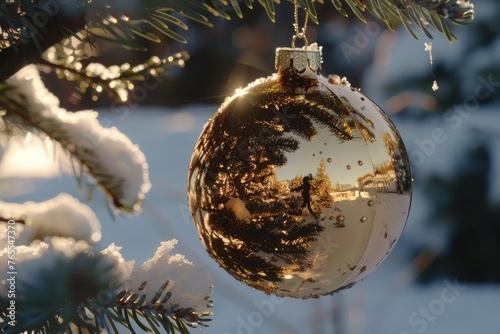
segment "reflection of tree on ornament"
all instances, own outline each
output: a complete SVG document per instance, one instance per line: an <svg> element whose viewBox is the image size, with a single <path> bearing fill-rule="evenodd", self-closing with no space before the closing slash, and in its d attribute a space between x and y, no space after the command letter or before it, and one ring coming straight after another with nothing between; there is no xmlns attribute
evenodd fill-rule
<svg viewBox="0 0 500 334"><path fill-rule="evenodd" d="M331 195L333 191L333 187L329 176L325 166L325 162L323 158L321 158L314 180L313 187L313 193L317 195L319 198L320 203L318 204L322 207L330 207L333 201L332 195Z"/></svg>
<svg viewBox="0 0 500 334"><path fill-rule="evenodd" d="M302 184L303 175L296 175L290 182L289 180L290 184L289 187L290 189L298 187Z"/></svg>
<svg viewBox="0 0 500 334"><path fill-rule="evenodd" d="M396 138L389 133L385 131L382 135L382 139L385 147L388 153L391 157L391 165L393 169L396 174L396 193L402 193L407 192L411 187L411 177L410 164L407 155L403 154L399 149L401 143L399 138Z"/></svg>
<svg viewBox="0 0 500 334"><path fill-rule="evenodd" d="M302 179L303 182L301 186L290 189L293 191L301 191L302 199L303 197L303 202L301 206L301 208L305 208L307 206L308 209L311 214L315 215L315 214L311 207L311 201L310 203L311 198L310 194L311 186L309 182L309 177L307 176Z"/></svg>
<svg viewBox="0 0 500 334"><path fill-rule="evenodd" d="M207 126L207 130L196 149L196 157L192 162L192 168L205 175L200 181L193 184L196 192L206 194L198 204L200 209L205 213L202 219L204 228L212 232L202 236L203 242L212 249L212 256L236 277L270 293L274 291L275 282L280 282L286 275L284 269L287 265L301 269L307 266L305 261L310 244L323 229L317 222L303 222L302 214L294 212L294 199L288 195L290 191L287 182L278 180L275 168L287 165L287 155L298 150L299 142L284 131L284 121L262 110L262 113L253 112L233 114L221 113ZM293 122L294 114L288 126L297 132L301 132L300 122ZM242 109L250 111L250 106L241 103ZM236 210L235 203L246 210ZM261 285L262 281L273 282L267 285ZM249 212L239 216L236 211Z"/></svg>

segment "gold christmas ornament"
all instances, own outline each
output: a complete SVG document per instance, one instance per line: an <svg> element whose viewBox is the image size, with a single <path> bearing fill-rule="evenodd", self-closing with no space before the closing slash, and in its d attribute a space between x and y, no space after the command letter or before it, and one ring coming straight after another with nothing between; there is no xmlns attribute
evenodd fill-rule
<svg viewBox="0 0 500 334"><path fill-rule="evenodd" d="M318 297L350 287L369 273L388 255L404 228L411 202L411 176L409 160L401 137L393 124L380 108L345 79L335 75L325 78L319 73L321 66L321 49L315 44L298 49L294 45L296 35L291 48L278 48L276 55L276 73L267 78L259 79L229 97L206 125L195 146L188 171L188 197L191 213L201 239L210 255L230 274L254 288L281 296L301 298Z"/></svg>

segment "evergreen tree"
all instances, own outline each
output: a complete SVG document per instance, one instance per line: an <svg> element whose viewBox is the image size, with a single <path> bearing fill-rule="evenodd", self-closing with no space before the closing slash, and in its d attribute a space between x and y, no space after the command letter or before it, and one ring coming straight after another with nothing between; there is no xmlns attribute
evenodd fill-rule
<svg viewBox="0 0 500 334"><path fill-rule="evenodd" d="M331 193L333 192L333 187L329 176L327 171L326 171L324 159L322 157L320 163L315 176L313 186L313 194L319 197L320 203L320 207L324 208L326 207L330 207L333 201Z"/></svg>
<svg viewBox="0 0 500 334"><path fill-rule="evenodd" d="M296 188L302 185L303 175L296 175L290 182L290 189L295 188Z"/></svg>
<svg viewBox="0 0 500 334"><path fill-rule="evenodd" d="M450 238L443 252L436 255L435 261L421 273L420 279L425 282L437 276L453 277L468 282L491 282L500 283L500 269L490 264L500 262L500 202L489 199L490 177L493 172L491 164L491 150L488 144L480 142L462 158L469 163L464 164L453 174L447 178L439 176L435 176L428 180L427 188L433 200L433 221L448 224Z"/></svg>

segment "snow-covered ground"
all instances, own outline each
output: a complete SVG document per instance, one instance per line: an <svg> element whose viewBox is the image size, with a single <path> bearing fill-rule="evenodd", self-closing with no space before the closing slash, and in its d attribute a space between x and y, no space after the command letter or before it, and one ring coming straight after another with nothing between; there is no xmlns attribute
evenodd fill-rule
<svg viewBox="0 0 500 334"><path fill-rule="evenodd" d="M415 286L410 260L410 246L425 240L438 244L442 243L439 234L430 233L425 223L426 211L425 194L415 192L409 220L400 240L386 260L363 281L348 290L332 296L309 300L281 299L251 289L231 277L209 257L198 238L196 230L189 217L186 194L186 177L191 151L204 124L216 110L214 106L191 106L186 108L168 112L163 108L136 108L126 115L108 110L101 111L100 118L106 124L117 127L139 145L148 160L152 189L147 195L142 213L135 217L111 218L101 191L95 190L90 204L102 224L102 238L97 247L104 249L112 242L123 247L122 253L126 260L136 259L137 264L149 259L162 240L179 239L174 251L181 253L197 265L206 266L212 277L215 314L209 328L202 330L208 334L294 333L379 334L447 333L462 334L498 334L500 330L500 285L462 285L450 280L439 281L427 286ZM23 202L29 200L40 201L49 199L62 192L70 193L84 201L86 194L78 195L76 182L72 176L55 174L49 163L37 159L27 159L36 153L31 143L24 155L18 145L13 147L15 151L5 152L5 159L0 160L0 198L5 201ZM417 175L453 163L460 144L472 138L472 132L466 129L480 126L487 129L500 124L500 117L497 112L477 114L463 121L460 131L447 131L449 139L436 146L433 156L413 167ZM415 127L410 122L397 124L410 152L418 148L415 144L416 139L422 140L437 127L445 128L446 124L435 121ZM500 151L496 149L495 162L500 161ZM20 179L31 174L31 179Z"/></svg>

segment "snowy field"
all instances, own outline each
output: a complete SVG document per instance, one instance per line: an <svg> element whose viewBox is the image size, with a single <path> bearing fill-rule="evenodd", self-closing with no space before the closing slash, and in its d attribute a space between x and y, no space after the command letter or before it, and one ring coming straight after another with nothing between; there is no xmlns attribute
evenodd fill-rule
<svg viewBox="0 0 500 334"><path fill-rule="evenodd" d="M349 290L335 295L311 300L279 299L251 289L234 279L216 264L205 251L189 218L186 195L186 177L191 151L204 124L217 108L210 106L192 106L175 112L166 112L164 108L134 109L128 114L102 110L100 114L101 122L117 127L139 145L148 159L152 188L146 198L143 212L135 217L111 217L106 206L104 196L96 188L90 203L101 222L103 235L98 247L105 248L112 242L123 247L123 255L128 260L135 259L138 264L151 257L161 241L175 238L180 240L174 251L184 254L197 265L206 266L211 275L214 287L213 322L203 332L209 334L249 334L253 333L312 334L330 333L341 334L411 334L415 333L442 334L500 334L500 285L462 285L450 280L439 281L427 286L415 285L410 260L410 247L420 240L427 240L439 246L442 242L439 235L424 225L426 214L425 194L415 192L409 220L401 238L388 258L364 280ZM76 182L71 175L58 173L44 149L35 150L31 144L24 150L15 145L0 161L0 197L5 201L47 200L62 192L70 193L85 201L86 193L78 194ZM449 139L435 148L434 157L427 157L425 162L413 167L416 175L445 170L443 166L453 163L460 144L468 140L466 127L491 129L500 123L499 112L474 116L465 121L461 131L448 131ZM411 123L398 123L399 128L410 152L416 148L414 142L438 126L447 126L434 123L412 127ZM500 152L495 151L495 170L499 170Z"/></svg>

